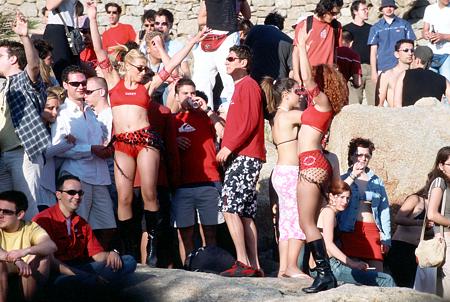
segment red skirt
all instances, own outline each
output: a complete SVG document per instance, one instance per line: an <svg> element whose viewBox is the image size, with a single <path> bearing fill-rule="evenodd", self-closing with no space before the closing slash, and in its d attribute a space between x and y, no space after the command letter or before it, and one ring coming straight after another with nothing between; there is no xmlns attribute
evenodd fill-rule
<svg viewBox="0 0 450 302"><path fill-rule="evenodd" d="M342 246L341 250L346 256L351 257L360 258L370 260L383 260L383 255L381 252L381 247L380 234L377 225L374 223L368 223L357 221L353 232L342 232L340 235Z"/></svg>

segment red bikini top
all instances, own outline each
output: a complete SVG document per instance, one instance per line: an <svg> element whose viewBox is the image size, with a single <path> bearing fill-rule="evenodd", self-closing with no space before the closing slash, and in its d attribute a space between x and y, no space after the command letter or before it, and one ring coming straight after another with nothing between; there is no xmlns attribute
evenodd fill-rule
<svg viewBox="0 0 450 302"><path fill-rule="evenodd" d="M310 126L324 134L328 129L331 123L333 116L333 111L323 112L319 111L314 107L314 103L313 98L317 96L321 92L317 86L308 91L308 107L304 111L301 117L301 124Z"/></svg>
<svg viewBox="0 0 450 302"><path fill-rule="evenodd" d="M139 84L137 88L133 90L127 89L124 84L124 80L121 79L118 84L109 91L111 106L112 107L123 105L136 105L144 108L148 110L149 106L150 99L147 88L143 85Z"/></svg>

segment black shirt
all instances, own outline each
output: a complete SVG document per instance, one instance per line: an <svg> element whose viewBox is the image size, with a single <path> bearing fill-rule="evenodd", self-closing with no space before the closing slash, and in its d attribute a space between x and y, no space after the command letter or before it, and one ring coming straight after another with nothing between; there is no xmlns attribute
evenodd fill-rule
<svg viewBox="0 0 450 302"><path fill-rule="evenodd" d="M353 23L349 23L343 27L343 30L349 31L353 36L354 40L353 42L352 49L356 51L360 56L361 60L361 64L370 64L370 47L367 43L368 41L371 25L365 22L363 26L359 26Z"/></svg>
<svg viewBox="0 0 450 302"><path fill-rule="evenodd" d="M205 4L207 13L207 26L214 30L219 30L233 32L237 32L236 0L205 0Z"/></svg>
<svg viewBox="0 0 450 302"><path fill-rule="evenodd" d="M420 100L421 98L428 97L434 97L440 100L445 93L446 89L446 78L443 76L430 70L425 70L421 68L413 69L406 70L405 75L403 81L402 102L402 106L407 106L414 105L416 101Z"/></svg>

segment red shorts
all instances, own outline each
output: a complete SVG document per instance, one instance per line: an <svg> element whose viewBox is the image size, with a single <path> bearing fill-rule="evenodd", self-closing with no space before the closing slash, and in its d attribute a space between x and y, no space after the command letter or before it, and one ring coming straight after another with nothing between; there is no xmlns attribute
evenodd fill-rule
<svg viewBox="0 0 450 302"><path fill-rule="evenodd" d="M368 223L357 221L353 232L341 232L340 237L342 244L342 251L346 256L359 258L371 260L383 260L383 256L381 252L381 245L379 229L375 223Z"/></svg>
<svg viewBox="0 0 450 302"><path fill-rule="evenodd" d="M323 154L322 150L313 150L309 151L306 151L299 154L300 172L300 176L310 182L320 185L326 182L331 178L332 174L332 168L330 164Z"/></svg>
<svg viewBox="0 0 450 302"><path fill-rule="evenodd" d="M163 147L163 143L158 133L153 130L149 127L145 127L147 128L140 129L133 132L128 132L116 134L114 135L112 140L115 150L125 153L131 157L136 158L141 150L145 148L155 148L159 150Z"/></svg>

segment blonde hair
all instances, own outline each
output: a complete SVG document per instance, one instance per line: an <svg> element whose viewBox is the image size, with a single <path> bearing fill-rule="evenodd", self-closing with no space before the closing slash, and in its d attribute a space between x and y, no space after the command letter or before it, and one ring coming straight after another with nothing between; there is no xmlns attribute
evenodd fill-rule
<svg viewBox="0 0 450 302"><path fill-rule="evenodd" d="M51 76L52 76L52 72L51 68L47 65L46 65L42 59L39 59L40 74L43 82L48 87L52 85Z"/></svg>
<svg viewBox="0 0 450 302"><path fill-rule="evenodd" d="M64 101L66 97L66 93L65 89L59 86L53 86L48 88L47 87L46 93L47 91L47 100L53 99L57 99L61 102L60 103L64 102Z"/></svg>
<svg viewBox="0 0 450 302"><path fill-rule="evenodd" d="M162 33L158 31L152 31L148 33L147 33L144 38L146 45L149 45L154 37L158 36L160 37L162 41L164 41L164 37Z"/></svg>

